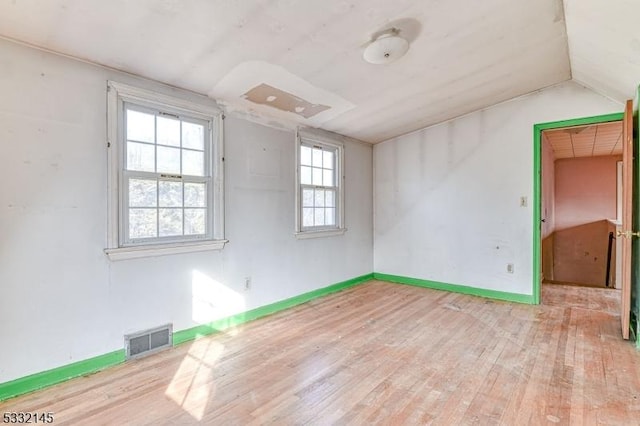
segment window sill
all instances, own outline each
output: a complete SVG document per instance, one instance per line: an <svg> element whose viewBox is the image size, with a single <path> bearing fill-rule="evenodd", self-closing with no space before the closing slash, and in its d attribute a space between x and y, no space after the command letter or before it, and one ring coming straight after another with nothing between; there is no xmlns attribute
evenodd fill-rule
<svg viewBox="0 0 640 426"><path fill-rule="evenodd" d="M215 240L203 242L204 241L167 244L163 244L139 246L114 248L105 249L104 251L111 261L115 261L140 258L158 256L214 250L219 250L223 249L228 240Z"/></svg>
<svg viewBox="0 0 640 426"><path fill-rule="evenodd" d="M294 234L297 239L308 239L315 238L330 237L334 236L343 235L347 230L345 227L340 229L323 230L315 231L305 231L297 232Z"/></svg>

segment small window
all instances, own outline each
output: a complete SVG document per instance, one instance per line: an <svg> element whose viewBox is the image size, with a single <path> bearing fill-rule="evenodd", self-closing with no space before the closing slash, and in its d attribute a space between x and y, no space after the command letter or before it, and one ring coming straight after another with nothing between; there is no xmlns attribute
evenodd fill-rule
<svg viewBox="0 0 640 426"><path fill-rule="evenodd" d="M296 234L300 237L323 236L344 233L343 214L343 187L342 180L343 145L338 142L299 131L297 139L297 167Z"/></svg>
<svg viewBox="0 0 640 426"><path fill-rule="evenodd" d="M110 203L110 237L108 253L112 258L123 258L220 248L225 243L222 232L222 162L221 115L219 110L110 82L109 87L109 165L111 190Z"/></svg>

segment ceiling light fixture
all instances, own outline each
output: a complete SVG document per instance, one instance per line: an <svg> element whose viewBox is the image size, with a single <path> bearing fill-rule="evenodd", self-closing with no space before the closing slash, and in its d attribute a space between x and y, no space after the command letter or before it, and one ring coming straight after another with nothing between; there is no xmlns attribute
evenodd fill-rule
<svg viewBox="0 0 640 426"><path fill-rule="evenodd" d="M384 32L376 37L366 48L363 55L364 60L373 64L388 64L400 58L408 51L409 45L408 41L398 35L399 31L395 28L391 28L390 30Z"/></svg>

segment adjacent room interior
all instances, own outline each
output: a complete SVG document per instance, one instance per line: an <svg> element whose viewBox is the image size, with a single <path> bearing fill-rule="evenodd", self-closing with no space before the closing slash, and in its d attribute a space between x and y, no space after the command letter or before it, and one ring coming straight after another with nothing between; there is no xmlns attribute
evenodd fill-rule
<svg viewBox="0 0 640 426"><path fill-rule="evenodd" d="M640 81L640 3L593 0L498 0L483 4L460 1L207 1L52 0L0 2L0 244L0 415L5 423L116 424L172 423L177 424L543 424L630 424L640 419L640 249L638 245L638 85Z"/></svg>
<svg viewBox="0 0 640 426"><path fill-rule="evenodd" d="M623 130L621 121L614 121L599 124L543 131L542 177L542 259L543 283L558 283L618 289L622 286L616 279L620 274L620 259L616 254L620 252L615 235L621 230L622 210L622 139Z"/></svg>

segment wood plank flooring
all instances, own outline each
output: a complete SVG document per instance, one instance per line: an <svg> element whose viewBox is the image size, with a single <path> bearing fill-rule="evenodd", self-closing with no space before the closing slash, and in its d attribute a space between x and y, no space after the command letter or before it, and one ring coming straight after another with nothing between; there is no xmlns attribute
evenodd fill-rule
<svg viewBox="0 0 640 426"><path fill-rule="evenodd" d="M76 379L48 389L0 403L0 413L10 411L55 412L55 424L219 424L223 425L292 424L366 424L511 425L572 424L640 425L640 354L631 343L621 340L616 290L543 285L543 306L529 306L377 281L372 281L222 333L185 344L150 357L133 361L87 377Z"/></svg>

